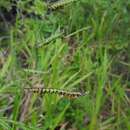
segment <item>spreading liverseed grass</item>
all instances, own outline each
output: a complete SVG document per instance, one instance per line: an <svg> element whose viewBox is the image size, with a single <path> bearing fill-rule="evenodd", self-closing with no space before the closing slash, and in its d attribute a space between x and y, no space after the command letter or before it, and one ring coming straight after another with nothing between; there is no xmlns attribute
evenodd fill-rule
<svg viewBox="0 0 130 130"><path fill-rule="evenodd" d="M130 2L127 0L117 0L113 1L107 0L11 0L0 0L0 130L130 130L130 47L129 43L130 39Z"/></svg>
<svg viewBox="0 0 130 130"><path fill-rule="evenodd" d="M54 94L59 95L64 97L73 98L77 98L81 96L84 96L89 93L87 92L83 93L79 92L73 92L69 91L71 92L68 91L57 89L45 88L47 89L43 88L37 88L39 87L35 88L23 88L26 90L30 90L27 92L32 92L42 94Z"/></svg>

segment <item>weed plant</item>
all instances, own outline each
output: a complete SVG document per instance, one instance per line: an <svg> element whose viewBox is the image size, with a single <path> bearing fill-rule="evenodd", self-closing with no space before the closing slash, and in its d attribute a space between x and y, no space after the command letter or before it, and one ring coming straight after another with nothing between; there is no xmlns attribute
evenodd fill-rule
<svg viewBox="0 0 130 130"><path fill-rule="evenodd" d="M0 0L0 130L130 130L130 42L130 4L129 0L65 0L61 1L49 0L22 0L16 1L4 0ZM88 95L74 99L70 99L51 94L41 95L23 91L25 87L39 87L57 89L69 91L75 91L84 92L89 91Z"/></svg>

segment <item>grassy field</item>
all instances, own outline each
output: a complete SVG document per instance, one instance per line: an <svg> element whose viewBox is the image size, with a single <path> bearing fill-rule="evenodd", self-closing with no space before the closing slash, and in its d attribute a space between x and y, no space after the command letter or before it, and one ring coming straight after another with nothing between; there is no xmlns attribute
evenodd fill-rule
<svg viewBox="0 0 130 130"><path fill-rule="evenodd" d="M22 0L16 1L4 0L0 0L0 130L130 130L130 0L64 0L60 1L52 0ZM74 92L88 92L90 93L75 99L71 99L66 97L62 97L57 94L42 94L42 95L23 90L27 87L39 87L57 89Z"/></svg>

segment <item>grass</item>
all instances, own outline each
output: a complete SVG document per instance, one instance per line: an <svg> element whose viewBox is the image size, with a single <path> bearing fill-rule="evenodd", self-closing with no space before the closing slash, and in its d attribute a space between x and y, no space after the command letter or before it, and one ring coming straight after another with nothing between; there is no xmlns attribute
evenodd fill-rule
<svg viewBox="0 0 130 130"><path fill-rule="evenodd" d="M22 1L17 2L15 8L17 12L9 21L7 17L11 14L12 3L10 1L0 2L0 81L0 130L16 130L20 129L25 130L102 130L129 130L130 128L130 80L130 47L129 43L130 37L130 2L128 1L117 0L112 2L103 0L94 0L90 1L86 0L74 1L65 0L60 7L54 3L50 6L44 1L38 0L31 3L27 0L26 2ZM55 95L50 94L42 96L38 94L24 93L24 87L38 87L62 89L69 91L79 91L84 92L89 91L88 95L75 99L69 99ZM50 9L52 5L56 8ZM5 12L2 10L6 10L10 10Z"/></svg>

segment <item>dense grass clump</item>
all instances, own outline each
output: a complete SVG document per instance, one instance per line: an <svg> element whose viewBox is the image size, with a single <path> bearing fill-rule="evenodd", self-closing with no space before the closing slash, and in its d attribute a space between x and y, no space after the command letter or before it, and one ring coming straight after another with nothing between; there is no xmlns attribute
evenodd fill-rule
<svg viewBox="0 0 130 130"><path fill-rule="evenodd" d="M21 0L17 1L13 0L1 0L0 3L0 130L130 130L130 42L130 4L129 0L75 0L34 0ZM44 88L48 94L34 93L25 90L25 88ZM88 92L90 93L79 97L76 94L82 95L82 93ZM53 94L51 93L60 93L58 94Z"/></svg>

